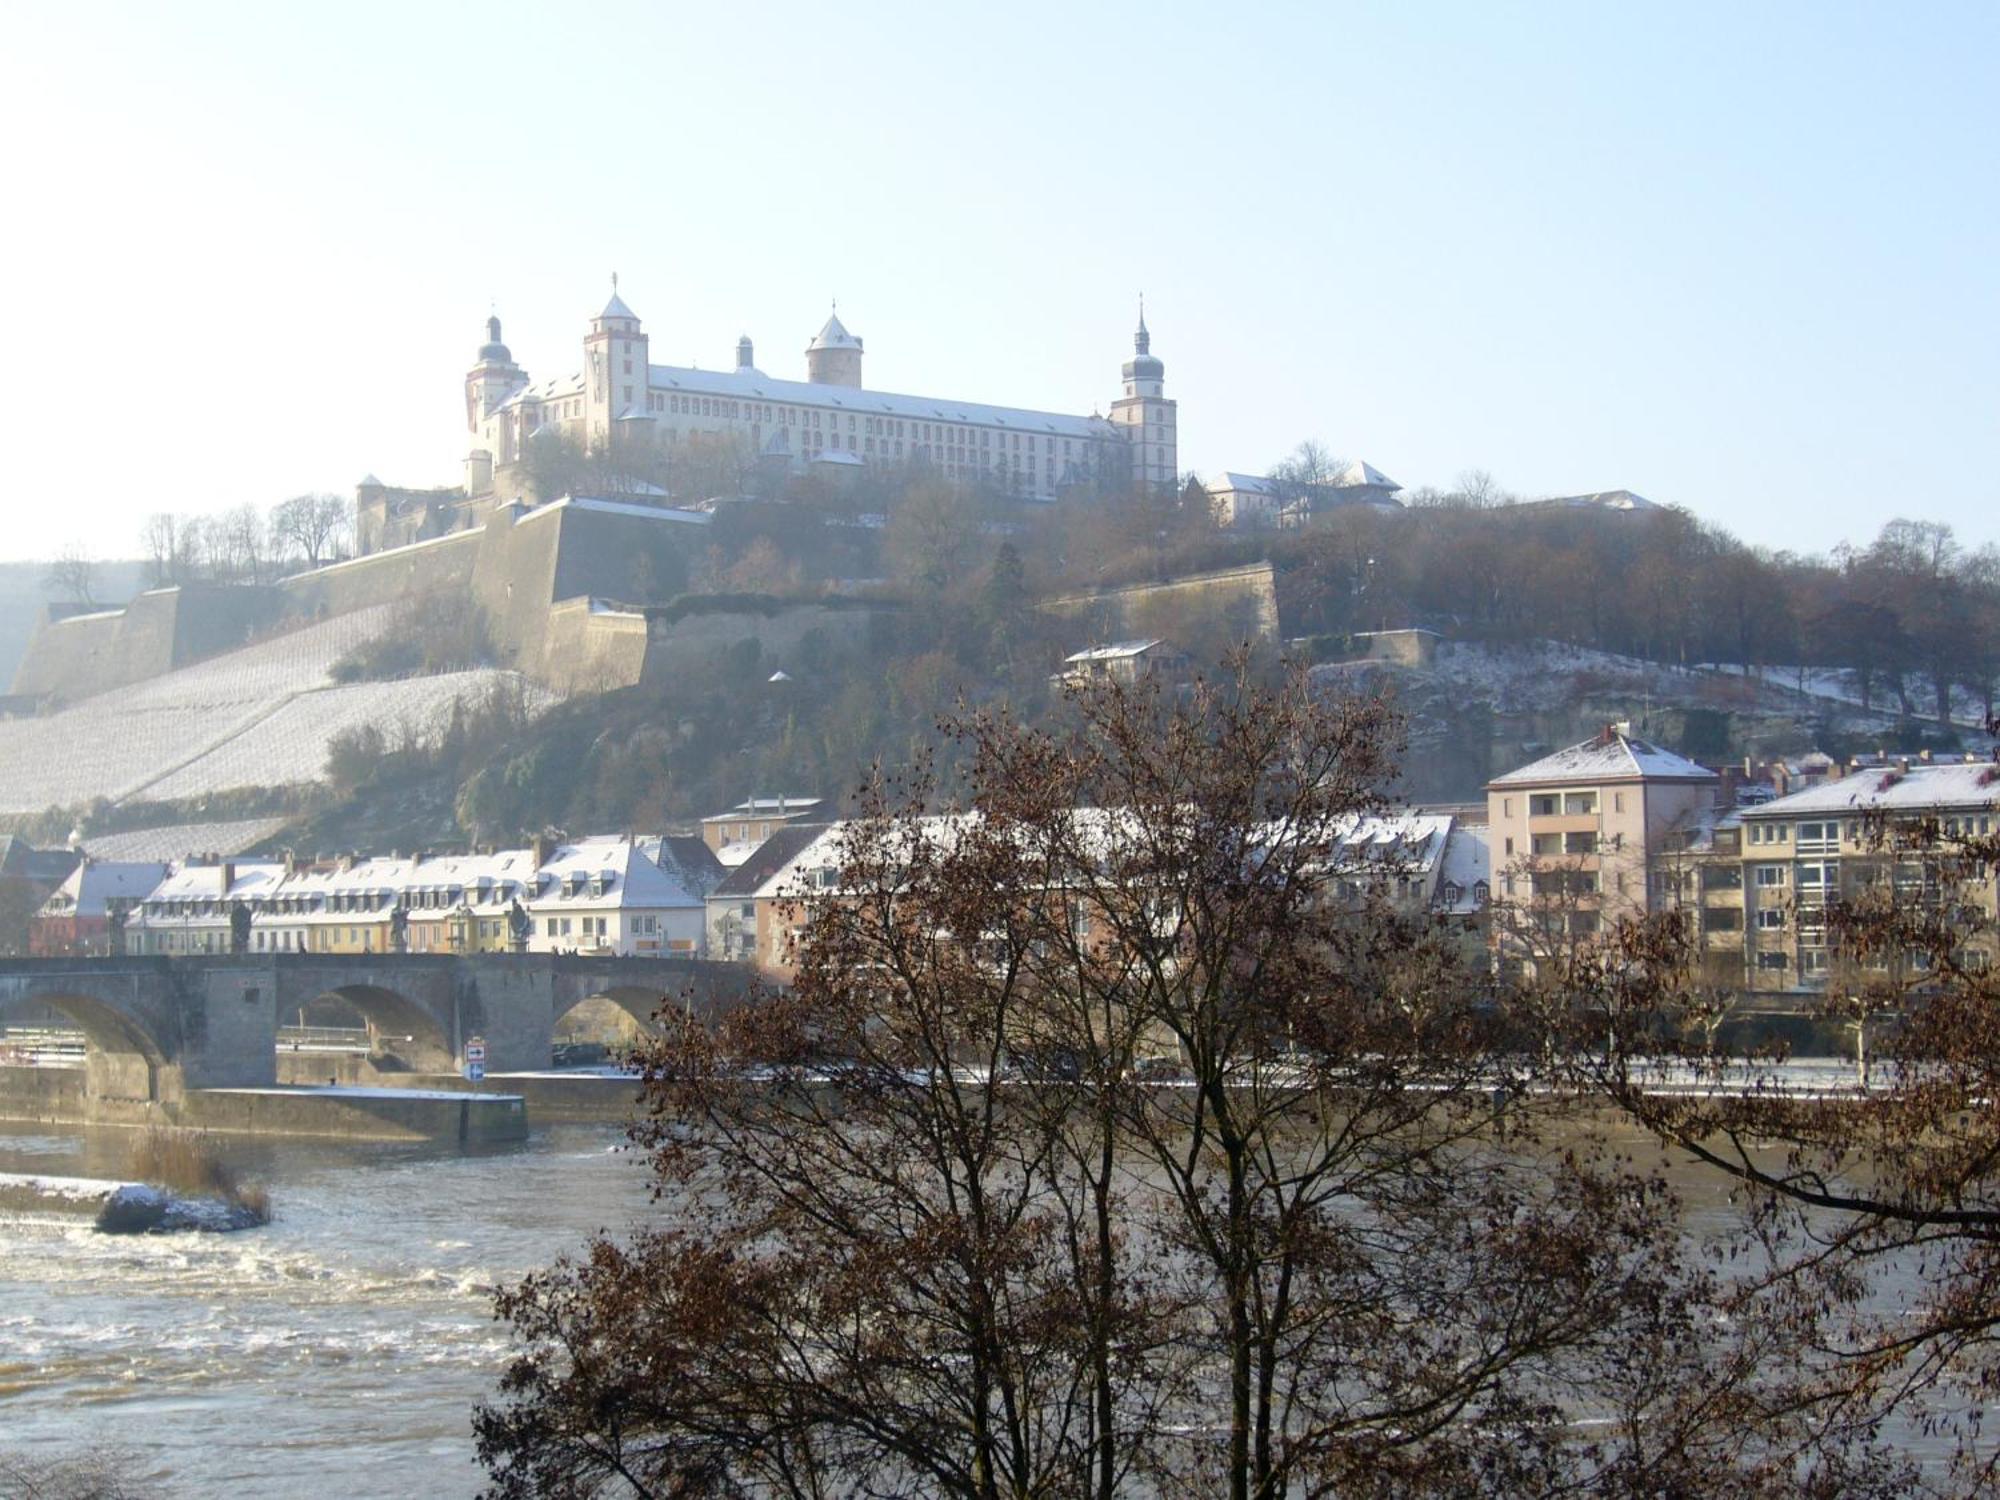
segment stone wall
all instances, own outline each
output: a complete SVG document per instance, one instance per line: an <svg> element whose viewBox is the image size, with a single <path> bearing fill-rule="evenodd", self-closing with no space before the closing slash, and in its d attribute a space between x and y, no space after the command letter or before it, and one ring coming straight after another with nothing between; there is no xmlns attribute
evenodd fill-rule
<svg viewBox="0 0 2000 1500"><path fill-rule="evenodd" d="M1236 568L1046 600L1037 607L1044 612L1076 621L1078 645L1154 636L1179 644L1206 634L1220 633L1236 639L1277 640L1280 631L1273 568L1267 561Z"/></svg>
<svg viewBox="0 0 2000 1500"><path fill-rule="evenodd" d="M282 590L274 587L190 585L143 592L121 609L78 614L52 610L31 641L15 677L14 693L28 697L69 701L155 677L208 656L240 646L254 634L273 625L286 613L287 599Z"/></svg>

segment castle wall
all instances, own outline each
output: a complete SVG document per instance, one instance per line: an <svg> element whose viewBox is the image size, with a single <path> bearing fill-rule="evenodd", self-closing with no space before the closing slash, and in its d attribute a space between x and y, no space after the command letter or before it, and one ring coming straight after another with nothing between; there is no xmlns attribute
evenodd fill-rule
<svg viewBox="0 0 2000 1500"><path fill-rule="evenodd" d="M562 601L548 611L539 678L562 693L603 692L635 684L642 679L648 658L648 630L643 613L611 609L587 597Z"/></svg>
<svg viewBox="0 0 2000 1500"><path fill-rule="evenodd" d="M70 701L155 677L205 657L243 644L252 634L275 623L286 611L286 596L276 587L192 585L147 591L121 609L46 618L26 650L14 681L15 694Z"/></svg>
<svg viewBox="0 0 2000 1500"><path fill-rule="evenodd" d="M1086 635L1094 642L1154 636L1173 641L1220 629L1240 638L1277 640L1279 625L1274 570L1267 561L1236 568L1188 576L1160 583L1140 584L1047 600L1037 606L1041 611L1077 621L1080 644Z"/></svg>
<svg viewBox="0 0 2000 1500"><path fill-rule="evenodd" d="M463 590L471 586L481 533L467 530L388 551L369 554L288 578L280 585L295 612L308 618L338 615L424 593Z"/></svg>

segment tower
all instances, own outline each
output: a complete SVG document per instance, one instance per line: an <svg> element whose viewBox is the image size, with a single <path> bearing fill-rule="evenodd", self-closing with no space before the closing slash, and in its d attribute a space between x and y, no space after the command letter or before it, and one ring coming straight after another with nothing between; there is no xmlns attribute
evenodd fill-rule
<svg viewBox="0 0 2000 1500"><path fill-rule="evenodd" d="M1178 483L1176 420L1176 403L1164 396L1164 364L1150 353L1150 335L1145 323L1141 298L1134 357L1122 366L1123 394L1110 408L1110 420L1123 429L1130 448L1131 474L1135 486Z"/></svg>
<svg viewBox="0 0 2000 1500"><path fill-rule="evenodd" d="M617 279L614 274L612 298L594 319L585 340L585 445L593 451L608 446L617 421L628 414L645 416L649 391L649 337L642 332L640 321L617 294Z"/></svg>
<svg viewBox="0 0 2000 1500"><path fill-rule="evenodd" d="M862 340L848 332L838 319L837 311L831 315L806 350L809 383L862 387L861 365L863 349Z"/></svg>
<svg viewBox="0 0 2000 1500"><path fill-rule="evenodd" d="M480 347L477 357L478 362L467 374L465 384L468 431L479 434L485 419L514 392L527 384L527 376L513 360L510 351L501 340L501 324L497 315L487 319L487 342Z"/></svg>

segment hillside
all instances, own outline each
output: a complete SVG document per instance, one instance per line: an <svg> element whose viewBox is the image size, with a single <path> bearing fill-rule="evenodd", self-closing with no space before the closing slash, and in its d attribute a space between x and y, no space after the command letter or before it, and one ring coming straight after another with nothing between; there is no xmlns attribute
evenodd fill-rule
<svg viewBox="0 0 2000 1500"><path fill-rule="evenodd" d="M554 702L556 696L506 671L483 669L396 681L336 684L331 669L351 649L387 629L392 611L384 606L335 617L118 691L104 693L43 716L0 721L0 814L23 814L93 802L178 801L248 790L264 791L316 783L325 776L330 744L341 734L370 725L394 744L400 739L434 737L457 708L498 691L519 692L532 709Z"/></svg>

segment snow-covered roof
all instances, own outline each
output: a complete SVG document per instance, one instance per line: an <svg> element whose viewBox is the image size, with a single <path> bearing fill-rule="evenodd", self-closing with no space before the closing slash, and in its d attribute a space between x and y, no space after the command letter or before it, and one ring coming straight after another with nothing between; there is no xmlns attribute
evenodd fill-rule
<svg viewBox="0 0 2000 1500"><path fill-rule="evenodd" d="M1066 664L1078 664L1134 658L1161 644L1159 638L1149 638L1111 643L1087 648L1074 653L1065 658Z"/></svg>
<svg viewBox="0 0 2000 1500"><path fill-rule="evenodd" d="M1813 814L1841 814L1874 810L1909 813L1970 809L1985 810L2000 806L2000 765L1991 761L1930 763L1911 761L1905 770L1901 763L1873 766L1840 779L1819 784L1757 806L1740 810L1745 823L1778 820Z"/></svg>
<svg viewBox="0 0 2000 1500"><path fill-rule="evenodd" d="M637 320L635 315L615 291L599 316L600 319L621 318Z"/></svg>
<svg viewBox="0 0 2000 1500"><path fill-rule="evenodd" d="M830 316L808 347L808 352L827 349L845 348L862 349L862 342L848 332L835 314Z"/></svg>
<svg viewBox="0 0 2000 1500"><path fill-rule="evenodd" d="M1439 872L1436 903L1440 909L1452 914L1469 914L1478 911L1479 903L1476 887L1483 882L1490 884L1491 863L1489 829L1483 824L1457 824L1448 831Z"/></svg>
<svg viewBox="0 0 2000 1500"><path fill-rule="evenodd" d="M43 914L83 917L102 917L107 915L109 901L115 899L128 902L143 899L155 890L168 873L170 865L157 861L86 861L78 866L47 900L42 909Z"/></svg>
<svg viewBox="0 0 2000 1500"><path fill-rule="evenodd" d="M681 391L747 400L841 409L859 414L877 414L921 421L958 422L1090 439L1118 437L1118 429L1106 419L869 390L821 383L775 379L756 370L703 370L654 364L648 369L651 389Z"/></svg>
<svg viewBox="0 0 2000 1500"><path fill-rule="evenodd" d="M751 797L720 813L706 817L702 821L706 823L729 821L749 817L759 817L772 815L801 816L821 808L822 799L818 797L780 795L773 797Z"/></svg>
<svg viewBox="0 0 2000 1500"><path fill-rule="evenodd" d="M1663 507L1627 489L1617 489L1609 491L1553 497L1538 501L1522 502L1527 505L1578 509L1592 509L1623 512L1652 511Z"/></svg>
<svg viewBox="0 0 2000 1500"><path fill-rule="evenodd" d="M1585 783L1627 779L1716 780L1716 773L1678 754L1629 735L1612 730L1542 758L1494 779L1488 786L1508 786L1565 783Z"/></svg>
<svg viewBox="0 0 2000 1500"><path fill-rule="evenodd" d="M1274 486L1268 477L1228 471L1224 471L1209 488L1213 492L1238 492L1267 495L1274 493Z"/></svg>
<svg viewBox="0 0 2000 1500"><path fill-rule="evenodd" d="M1354 487L1361 486L1381 488L1391 491L1399 491L1403 487L1364 461L1356 460L1340 472L1332 482L1338 487Z"/></svg>
<svg viewBox="0 0 2000 1500"><path fill-rule="evenodd" d="M579 840L556 849L540 868L541 893L526 904L533 911L570 906L637 908L698 908L703 904L699 896L688 890L675 875L657 863L635 839L628 837L599 837Z"/></svg>

